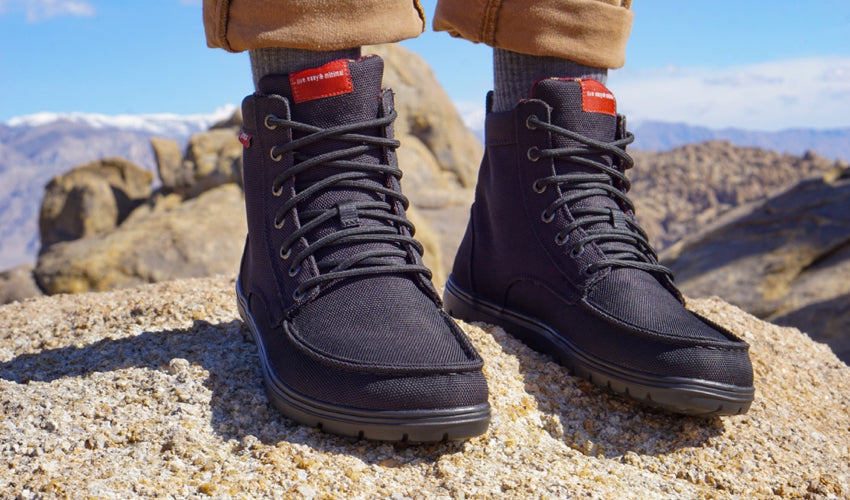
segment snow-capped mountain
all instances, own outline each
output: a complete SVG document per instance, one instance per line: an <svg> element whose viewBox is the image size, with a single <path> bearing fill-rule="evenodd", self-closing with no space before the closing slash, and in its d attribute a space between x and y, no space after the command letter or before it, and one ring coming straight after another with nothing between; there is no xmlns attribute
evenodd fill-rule
<svg viewBox="0 0 850 500"><path fill-rule="evenodd" d="M208 114L186 115L164 114L132 115L105 115L81 113L41 113L14 118L0 125L0 270L24 263L34 263L38 248L38 213L45 186L51 178L79 165L103 158L116 156L127 159L155 172L155 161L150 144L150 137L168 137L184 144L192 134L208 129L212 125L231 116L237 107L229 104Z"/></svg>
<svg viewBox="0 0 850 500"><path fill-rule="evenodd" d="M165 137L183 137L187 138L192 134L208 129L212 124L230 117L237 108L233 105L225 105L211 113L203 114L181 115L168 113L131 115L127 114L117 115L109 115L73 112L69 113L60 113L44 112L12 118L6 122L6 126L12 128L33 128L45 126L58 122L66 122L87 127L98 130L115 129L138 132Z"/></svg>

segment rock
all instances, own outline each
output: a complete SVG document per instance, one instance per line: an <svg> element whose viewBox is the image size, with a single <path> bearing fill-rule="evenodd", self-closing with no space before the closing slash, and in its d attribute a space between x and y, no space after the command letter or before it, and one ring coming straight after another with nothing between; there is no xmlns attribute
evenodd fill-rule
<svg viewBox="0 0 850 500"><path fill-rule="evenodd" d="M177 141L172 139L151 137L151 144L156 161L158 174L162 183L162 189L167 192L173 192L182 189L189 183L189 179L184 178L185 172L182 168L183 162L183 156Z"/></svg>
<svg viewBox="0 0 850 500"><path fill-rule="evenodd" d="M194 197L208 190L226 183L236 183L241 185L242 155L242 146L238 139L238 129L232 128L218 128L194 135L190 138L183 163L184 177L189 179L190 185L183 187L177 191L186 197Z"/></svg>
<svg viewBox="0 0 850 500"><path fill-rule="evenodd" d="M396 96L395 105L400 117L395 122L396 135L405 148L405 136L411 135L419 139L433 154L441 170L451 175L453 181L463 187L473 187L476 181L478 168L483 154L483 147L475 136L465 125L457 110L425 61L418 55L396 44L363 47L363 54L377 54L385 61L384 86L392 89ZM402 165L403 169L416 168L412 165Z"/></svg>
<svg viewBox="0 0 850 500"><path fill-rule="evenodd" d="M40 255L35 273L39 286L49 294L108 290L181 277L209 276L221 273L233 275L237 272L246 233L243 196L238 186L230 184L206 192L197 198L182 203L178 195L164 196L138 208L120 227L106 234L75 241L56 244Z"/></svg>
<svg viewBox="0 0 850 500"><path fill-rule="evenodd" d="M242 126L243 122L242 111L240 107L237 107L232 115L228 118L214 124L209 128L214 129L219 129L224 128L228 129L239 128Z"/></svg>
<svg viewBox="0 0 850 500"><path fill-rule="evenodd" d="M4 271L0 272L0 305L42 295L44 294L38 287L33 276L33 266L29 265L23 265Z"/></svg>
<svg viewBox="0 0 850 500"><path fill-rule="evenodd" d="M714 141L684 146L662 153L631 151L636 160L636 167L627 173L634 184L630 194L637 206L637 215L657 250L661 250L697 231L736 206L764 199L803 180L829 171L836 164L812 153L802 157L763 150L751 147L738 147L727 142Z"/></svg>
<svg viewBox="0 0 850 500"><path fill-rule="evenodd" d="M829 351L796 330L767 324L719 300L690 301L688 306L743 336L751 345L757 399L747 415L706 419L669 415L634 404L574 377L548 357L535 353L495 326L460 324L484 359L493 417L488 434L462 442L421 445L376 443L332 436L290 422L269 405L256 352L236 311L232 278L172 281L109 293L45 297L0 307L0 446L6 466L0 468L0 483L8 497L269 497L314 496L318 498L748 498L846 498L850 493L847 458L850 447L850 370Z"/></svg>
<svg viewBox="0 0 850 500"><path fill-rule="evenodd" d="M152 174L130 162L119 158L108 158L77 167L66 173L56 177L48 183L40 211L39 226L43 251L55 243L103 234L122 222L130 212L151 195Z"/></svg>
<svg viewBox="0 0 850 500"><path fill-rule="evenodd" d="M675 273L679 285L685 294L692 296L718 295L760 317L799 327L817 339L827 341L848 361L847 343L850 339L846 326L850 321L850 309L843 306L850 291L850 208L850 179L838 179L831 183L816 178L804 182L763 202L742 206L695 234L670 248L662 257Z"/></svg>

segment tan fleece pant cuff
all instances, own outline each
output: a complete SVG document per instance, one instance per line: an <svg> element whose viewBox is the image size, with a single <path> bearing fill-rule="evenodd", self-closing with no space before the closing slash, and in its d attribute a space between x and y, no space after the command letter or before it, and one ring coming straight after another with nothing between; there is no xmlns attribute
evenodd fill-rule
<svg viewBox="0 0 850 500"><path fill-rule="evenodd" d="M358 47L364 45L394 42L418 36L425 28L425 16L417 0L360 0L352 1L316 0L203 0L203 13L207 45L235 52L268 47L282 47L312 50L334 50Z"/></svg>
<svg viewBox="0 0 850 500"><path fill-rule="evenodd" d="M439 0L434 22L434 29L472 41L525 54L565 58L585 65L602 68L619 68L625 64L625 46L631 31L633 13L630 9L631 0L558 0L536 1L501 0Z"/></svg>

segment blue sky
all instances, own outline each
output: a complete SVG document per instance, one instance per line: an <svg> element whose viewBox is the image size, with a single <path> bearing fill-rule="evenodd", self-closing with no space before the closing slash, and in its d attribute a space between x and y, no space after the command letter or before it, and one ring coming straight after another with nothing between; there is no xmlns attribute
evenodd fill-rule
<svg viewBox="0 0 850 500"><path fill-rule="evenodd" d="M794 127L850 127L850 0L716 0L704 3L684 0L634 0L635 24L627 52L627 68L610 73L609 84L630 119L657 119L720 127L731 126L767 130ZM225 104L237 104L252 88L247 55L207 49L204 40L199 0L0 0L0 121L41 111L116 114L134 113L209 113ZM443 33L428 32L404 45L422 55L432 66L451 97L472 121L483 112L484 93L492 86L491 52L487 47L456 40ZM436 0L423 1L427 13L433 13Z"/></svg>

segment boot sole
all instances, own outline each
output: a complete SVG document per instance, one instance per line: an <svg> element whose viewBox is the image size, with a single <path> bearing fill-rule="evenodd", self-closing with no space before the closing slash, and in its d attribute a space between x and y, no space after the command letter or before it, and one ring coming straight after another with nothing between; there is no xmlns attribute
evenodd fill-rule
<svg viewBox="0 0 850 500"><path fill-rule="evenodd" d="M238 309L243 320L248 326L259 352L266 389L269 399L282 414L299 423L333 434L369 440L409 442L413 443L436 442L466 439L484 434L488 429L490 417L490 407L488 403L467 407L433 410L409 410L403 411L362 409L333 404L314 399L295 391L289 387L273 372L264 343L248 306L246 298L242 293L240 283L237 281L236 290Z"/></svg>
<svg viewBox="0 0 850 500"><path fill-rule="evenodd" d="M489 323L502 327L509 333L537 351L550 355L574 374L604 388L642 403L674 413L707 417L744 414L749 408L754 398L754 388L731 385L700 379L656 375L633 370L607 362L580 349L547 325L536 319L498 306L486 300L476 297L457 286L450 276L446 284L444 295L444 305L449 314L464 321Z"/></svg>

